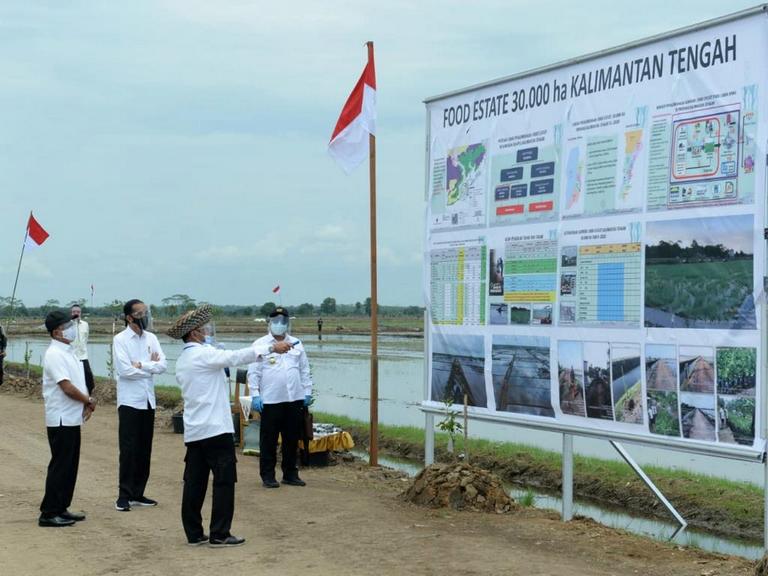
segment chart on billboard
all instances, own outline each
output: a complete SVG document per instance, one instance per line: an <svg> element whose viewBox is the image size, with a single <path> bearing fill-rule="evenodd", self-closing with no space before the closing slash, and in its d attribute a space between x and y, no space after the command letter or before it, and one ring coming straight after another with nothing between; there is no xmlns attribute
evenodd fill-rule
<svg viewBox="0 0 768 576"><path fill-rule="evenodd" d="M763 420L762 279L765 275L765 212L767 124L759 112L760 98L768 87L768 73L759 56L768 50L768 17L756 13L648 41L428 100L426 257L430 347L427 405L470 398L471 412L494 415L510 422L535 421L554 430L564 426L709 451L724 447L747 452L761 449Z"/></svg>

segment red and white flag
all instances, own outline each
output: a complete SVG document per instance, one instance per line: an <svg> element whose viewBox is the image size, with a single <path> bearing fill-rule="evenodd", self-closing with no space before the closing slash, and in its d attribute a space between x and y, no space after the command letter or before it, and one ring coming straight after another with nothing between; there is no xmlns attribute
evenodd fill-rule
<svg viewBox="0 0 768 576"><path fill-rule="evenodd" d="M27 226L27 232L25 240L25 248L28 250L32 250L39 247L48 239L49 235L47 231L39 224L32 214L30 214Z"/></svg>
<svg viewBox="0 0 768 576"><path fill-rule="evenodd" d="M366 67L348 98L342 110L331 138L328 149L330 154L346 173L350 172L369 156L369 135L375 135L376 129L376 85L373 52L371 47L369 51L369 57Z"/></svg>
<svg viewBox="0 0 768 576"><path fill-rule="evenodd" d="M280 285L276 285L272 290L273 293L278 293L280 289Z"/></svg>

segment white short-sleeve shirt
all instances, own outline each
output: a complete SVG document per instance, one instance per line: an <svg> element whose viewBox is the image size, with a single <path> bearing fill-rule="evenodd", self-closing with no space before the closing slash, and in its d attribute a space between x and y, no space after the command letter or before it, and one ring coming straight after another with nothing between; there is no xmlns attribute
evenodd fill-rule
<svg viewBox="0 0 768 576"><path fill-rule="evenodd" d="M69 426L80 426L83 422L83 414L84 404L67 396L64 392L59 383L65 380L69 381L86 396L89 396L85 380L83 364L77 359L70 345L53 339L44 356L43 363L43 395L45 407L45 418L47 427Z"/></svg>

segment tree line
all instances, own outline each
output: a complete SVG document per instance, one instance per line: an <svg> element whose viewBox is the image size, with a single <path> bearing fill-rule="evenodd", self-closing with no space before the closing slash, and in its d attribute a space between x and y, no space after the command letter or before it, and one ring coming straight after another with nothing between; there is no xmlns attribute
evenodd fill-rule
<svg viewBox="0 0 768 576"><path fill-rule="evenodd" d="M75 304L81 306L85 314L97 317L115 317L122 313L123 301L116 299L109 303L97 306L90 306L85 298L64 302L54 299L50 299L40 306L26 306L20 299L15 299L13 305L13 315L20 318L45 316L51 310L70 307ZM371 315L371 299L367 298L363 301L358 301L353 304L339 304L334 297L327 297L318 305L307 302L296 305L286 305L292 316L301 317L326 316L353 317L357 316L364 317ZM161 304L150 304L152 315L157 318L173 318L206 302L197 300L186 294L175 294L161 300ZM262 304L244 305L213 305L216 316L235 317L267 317L279 304L269 301ZM385 317L422 317L425 307L417 306L387 306L379 304L377 308L379 315ZM8 317L11 313L11 297L0 297L0 317Z"/></svg>

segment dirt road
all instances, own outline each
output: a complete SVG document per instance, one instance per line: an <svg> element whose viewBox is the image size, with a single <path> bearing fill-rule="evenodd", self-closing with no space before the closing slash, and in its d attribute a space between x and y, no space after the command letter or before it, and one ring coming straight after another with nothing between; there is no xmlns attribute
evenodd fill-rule
<svg viewBox="0 0 768 576"><path fill-rule="evenodd" d="M739 559L682 550L613 531L584 520L565 524L546 512L525 510L506 515L424 510L401 502L397 497L407 482L355 463L301 472L309 486L266 491L259 485L256 458L240 457L234 532L248 539L244 547L227 550L186 547L179 516L184 447L180 436L158 428L154 446L152 477L146 494L160 501L160 507L121 513L114 511L117 456L115 406L101 406L84 430L80 473L72 510L86 510L88 519L72 528L54 529L37 527L36 520L49 455L40 402L0 390L0 511L0 572L9 576L39 574L74 576L118 574L165 575L310 574L314 576L413 574L481 574L599 576L617 575L732 576L752 575L752 564ZM211 506L208 501L203 512L206 519Z"/></svg>

